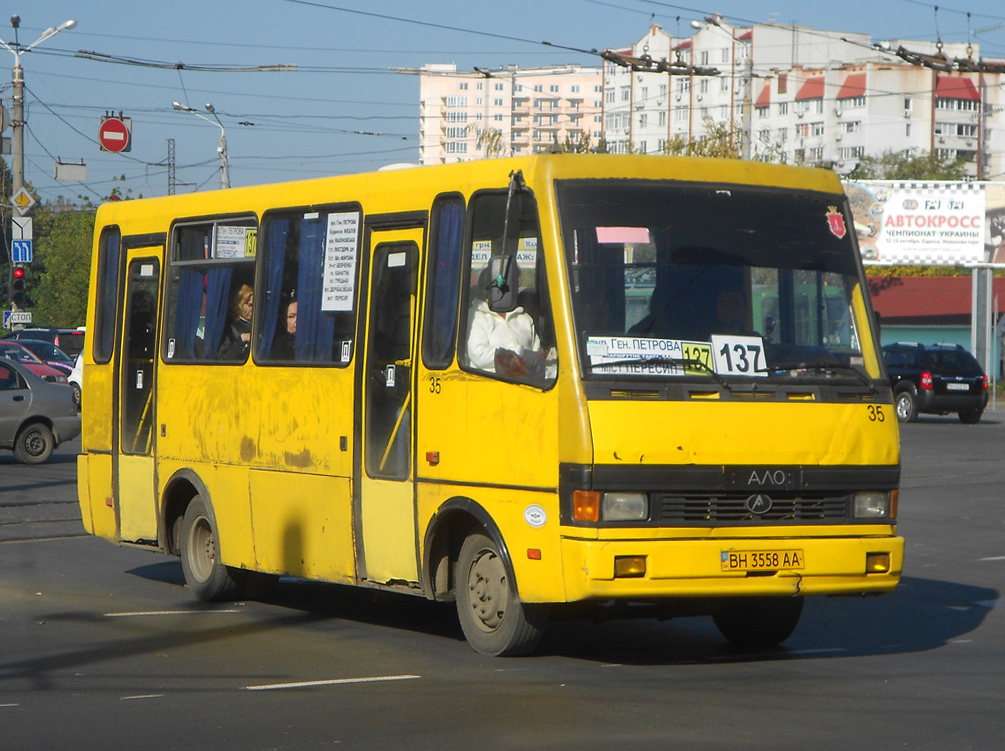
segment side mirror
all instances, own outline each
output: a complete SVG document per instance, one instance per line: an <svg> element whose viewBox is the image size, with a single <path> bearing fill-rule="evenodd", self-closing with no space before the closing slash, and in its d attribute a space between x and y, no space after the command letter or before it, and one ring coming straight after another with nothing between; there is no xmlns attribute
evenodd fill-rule
<svg viewBox="0 0 1005 751"><path fill-rule="evenodd" d="M504 255L491 257L488 266L489 280L486 290L486 298L489 309L498 313L509 312L516 308L520 274L515 255L508 254Z"/></svg>

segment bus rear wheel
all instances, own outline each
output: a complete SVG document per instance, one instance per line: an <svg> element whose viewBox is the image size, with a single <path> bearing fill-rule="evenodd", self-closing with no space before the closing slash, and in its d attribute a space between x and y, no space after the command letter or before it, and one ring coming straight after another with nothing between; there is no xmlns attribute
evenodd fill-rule
<svg viewBox="0 0 1005 751"><path fill-rule="evenodd" d="M743 598L730 601L713 615L714 622L722 635L733 644L744 649L756 649L776 646L790 637L797 626L803 609L804 600L800 597L764 597L762 598Z"/></svg>
<svg viewBox="0 0 1005 751"><path fill-rule="evenodd" d="M189 502L182 521L180 547L182 567L186 584L199 599L212 602L232 600L238 597L241 589L243 572L223 565L221 561L219 539L207 504L199 495Z"/></svg>
<svg viewBox="0 0 1005 751"><path fill-rule="evenodd" d="M495 656L511 656L528 654L540 643L548 611L542 606L527 606L521 602L513 584L513 580L495 542L479 531L467 537L460 550L457 567L457 581L456 604L460 623L468 643L479 653Z"/></svg>

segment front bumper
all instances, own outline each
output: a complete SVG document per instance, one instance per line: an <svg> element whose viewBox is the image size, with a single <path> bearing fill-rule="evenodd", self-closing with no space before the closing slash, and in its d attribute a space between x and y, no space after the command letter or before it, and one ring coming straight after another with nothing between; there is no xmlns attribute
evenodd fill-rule
<svg viewBox="0 0 1005 751"><path fill-rule="evenodd" d="M593 599L632 599L756 596L877 594L892 591L899 581L903 565L904 539L897 536L872 537L780 538L737 537L695 540L595 540L564 537L562 543L566 598L569 602ZM803 569L749 573L722 571L723 551L787 551L802 550ZM615 576L615 557L646 556L645 575L621 579ZM866 554L889 554L889 570L883 573L866 573Z"/></svg>

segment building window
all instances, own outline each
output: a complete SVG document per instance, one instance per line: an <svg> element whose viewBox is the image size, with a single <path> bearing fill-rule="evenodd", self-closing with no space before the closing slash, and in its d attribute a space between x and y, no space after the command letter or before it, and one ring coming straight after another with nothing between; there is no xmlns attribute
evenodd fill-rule
<svg viewBox="0 0 1005 751"><path fill-rule="evenodd" d="M822 136L824 133L824 122L815 122L811 124L811 134L814 136Z"/></svg>
<svg viewBox="0 0 1005 751"><path fill-rule="evenodd" d="M778 115L788 115L789 104L788 102L778 102Z"/></svg>

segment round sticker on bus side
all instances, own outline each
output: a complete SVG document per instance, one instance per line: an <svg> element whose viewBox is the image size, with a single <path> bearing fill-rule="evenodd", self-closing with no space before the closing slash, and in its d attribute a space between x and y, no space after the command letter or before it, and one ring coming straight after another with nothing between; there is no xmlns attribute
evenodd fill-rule
<svg viewBox="0 0 1005 751"><path fill-rule="evenodd" d="M532 504L526 508L524 514L526 522L533 527L542 527L547 521L547 514L544 508L536 504Z"/></svg>

